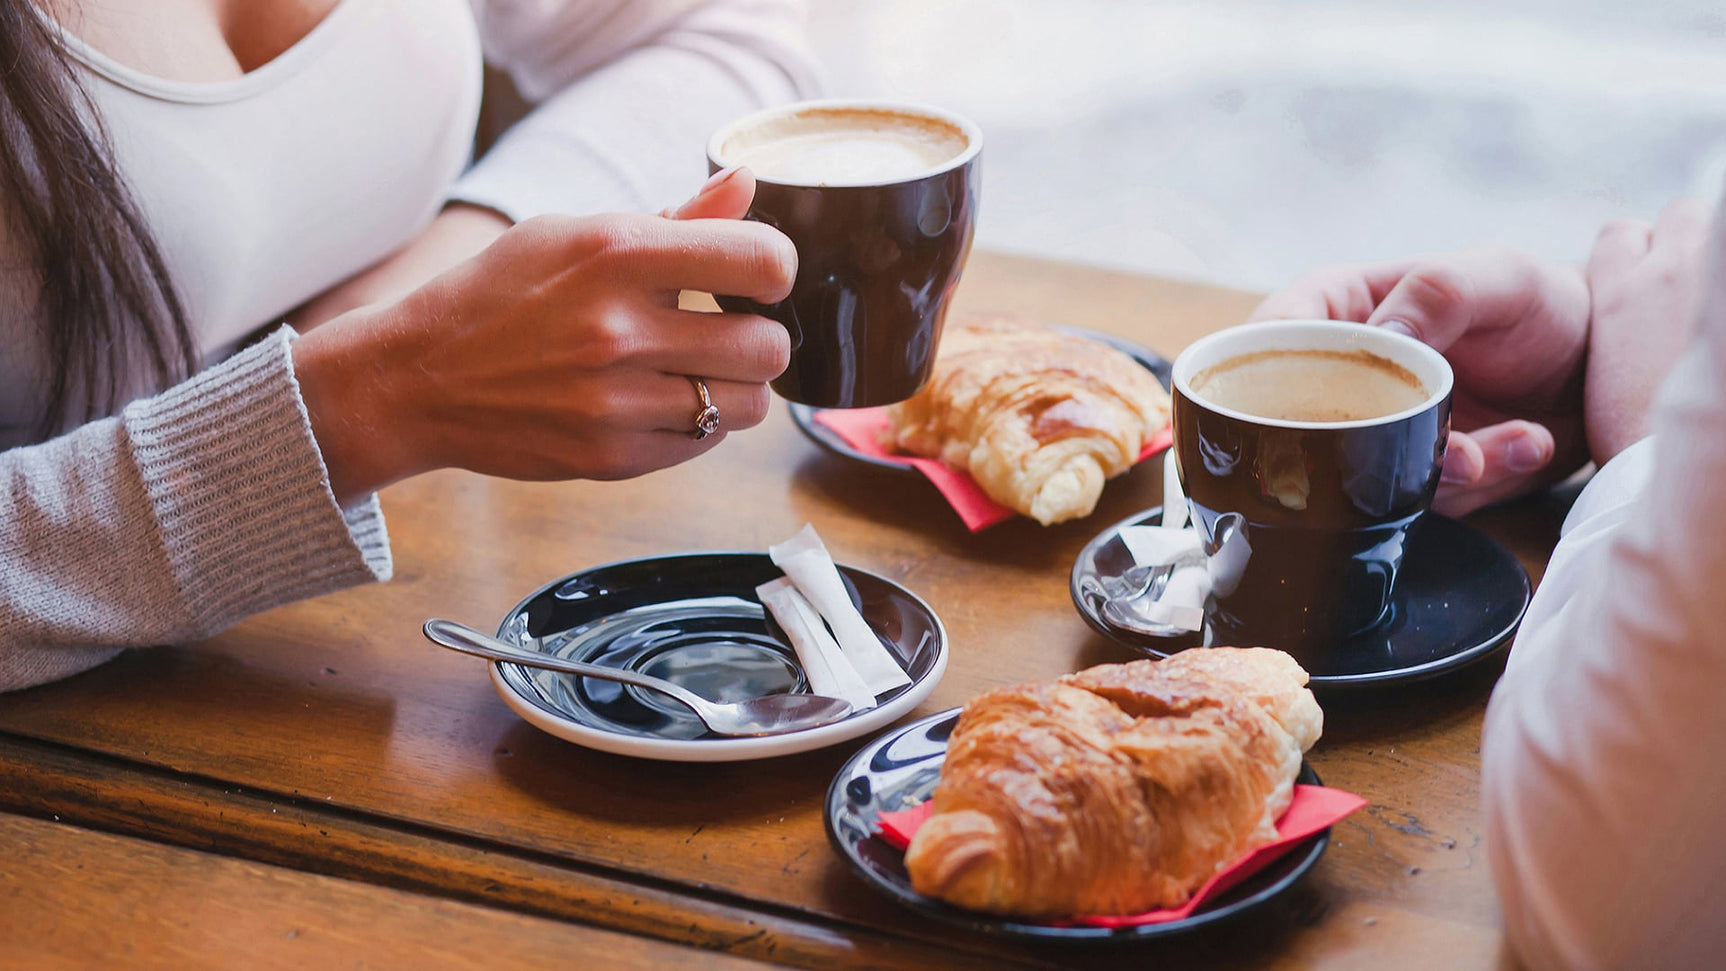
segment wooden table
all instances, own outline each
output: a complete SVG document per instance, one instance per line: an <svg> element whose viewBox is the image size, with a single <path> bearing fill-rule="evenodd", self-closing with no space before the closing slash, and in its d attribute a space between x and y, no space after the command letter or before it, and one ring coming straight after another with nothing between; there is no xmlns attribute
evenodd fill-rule
<svg viewBox="0 0 1726 971"><path fill-rule="evenodd" d="M838 559L887 576L917 592L941 614L953 642L950 670L916 716L956 706L986 687L1133 657L1085 627L1068 600L1067 575L1078 549L1101 527L1160 501L1160 463L1148 463L1111 484L1092 518L1048 529L1020 519L971 535L925 482L861 467L815 448L778 408L762 428L733 437L703 460L625 483L520 484L449 472L406 482L383 495L397 560L395 581L277 610L203 643L134 652L90 674L0 699L0 810L75 825L76 840L27 820L0 823L0 846L62 844L91 866L128 859L111 884L47 879L64 897L111 892L139 897L189 849L235 893L290 908L292 926L348 925L346 899L369 900L394 954L436 953L451 942L399 914L399 891L428 895L475 913L516 917L522 933L586 942L609 959L652 962L661 946L805 967L1312 966L1484 967L1507 963L1481 844L1477 739L1493 669L1367 701L1327 705L1327 732L1310 759L1327 782L1362 794L1372 805L1337 828L1330 851L1302 884L1242 922L1135 948L1070 951L965 933L906 912L858 880L827 846L820 809L827 782L861 740L806 754L733 764L659 764L588 751L528 727L494 694L482 662L432 648L418 631L427 616L452 616L486 628L546 580L608 561L688 550L761 550L813 521ZM1254 303L1246 294L992 254L975 255L960 294L961 309L1009 309L1123 335L1170 355L1198 335L1241 319ZM1554 541L1562 503L1545 497L1476 517L1538 576ZM86 904L38 911L32 921L0 921L0 932L72 942L112 933L112 914ZM0 868L0 901L33 896L47 863ZM243 941L214 934L203 943L245 956ZM257 863L300 871L259 882ZM493 953L500 965L534 950Z"/></svg>
<svg viewBox="0 0 1726 971"><path fill-rule="evenodd" d="M604 954L607 969L698 968L737 969L766 967L763 963L602 929L241 860L53 822L0 813L0 966L15 968L169 967L174 968L443 967L568 966L573 956Z"/></svg>

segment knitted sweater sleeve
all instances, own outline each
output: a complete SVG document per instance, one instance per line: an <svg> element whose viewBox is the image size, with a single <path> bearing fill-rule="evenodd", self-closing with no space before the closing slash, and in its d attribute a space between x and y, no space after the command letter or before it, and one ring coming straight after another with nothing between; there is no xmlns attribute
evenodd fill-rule
<svg viewBox="0 0 1726 971"><path fill-rule="evenodd" d="M93 422L49 442L0 453L0 692L46 682L92 667L125 648L205 637L264 609L391 575L388 537L375 496L345 511L334 500L293 371L286 327L266 340L155 397L131 403L120 416Z"/></svg>

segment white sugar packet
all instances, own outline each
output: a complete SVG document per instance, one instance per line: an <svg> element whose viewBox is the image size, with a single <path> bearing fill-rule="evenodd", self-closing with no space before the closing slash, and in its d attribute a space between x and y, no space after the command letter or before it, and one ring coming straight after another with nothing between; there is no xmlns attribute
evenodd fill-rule
<svg viewBox="0 0 1726 971"><path fill-rule="evenodd" d="M1210 568L1202 540L1197 530L1188 525L1188 506L1181 489L1175 465L1173 450L1165 456L1163 525L1124 526L1117 534L1137 567L1175 567L1156 600L1140 605L1139 610L1149 621L1195 632L1203 627L1205 602L1211 591L1212 581Z"/></svg>
<svg viewBox="0 0 1726 971"><path fill-rule="evenodd" d="M1131 556L1135 566L1174 566L1203 565L1206 559L1202 541L1197 531L1189 528L1175 528L1147 525L1137 525L1120 528L1118 535Z"/></svg>
<svg viewBox="0 0 1726 971"><path fill-rule="evenodd" d="M769 549L772 561L780 567L827 624L846 658L863 678L871 691L878 695L894 688L910 684L911 680L855 607L826 548L811 525L806 524L794 537Z"/></svg>
<svg viewBox="0 0 1726 971"><path fill-rule="evenodd" d="M1189 508L1180 482L1175 450L1171 447L1165 453L1163 475L1163 490L1164 496L1162 518L1162 527L1176 529L1188 526Z"/></svg>
<svg viewBox="0 0 1726 971"><path fill-rule="evenodd" d="M813 694L841 698L849 702L854 712L870 709L877 705L876 697L824 626L814 607L803 597L789 577L782 577L756 587L758 597L790 639Z"/></svg>
<svg viewBox="0 0 1726 971"><path fill-rule="evenodd" d="M1141 609L1146 618L1154 622L1190 631L1202 630L1204 620L1204 604L1210 589L1210 580L1207 568L1202 566L1181 566L1171 575L1159 597Z"/></svg>

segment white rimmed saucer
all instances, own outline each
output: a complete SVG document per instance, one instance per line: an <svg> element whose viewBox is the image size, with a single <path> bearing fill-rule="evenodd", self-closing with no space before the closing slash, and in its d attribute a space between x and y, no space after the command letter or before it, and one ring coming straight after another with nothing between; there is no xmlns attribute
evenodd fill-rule
<svg viewBox="0 0 1726 971"><path fill-rule="evenodd" d="M584 661L630 668L671 680L713 700L730 701L781 691L808 691L794 652L755 598L754 587L783 574L764 553L693 553L612 563L564 577L531 594L506 616L497 635L510 644ZM528 722L549 733L588 748L635 757L672 761L741 761L805 752L868 734L902 717L928 696L945 672L949 650L944 626L926 603L895 583L863 570L841 566L840 571L865 619L912 678L911 684L880 696L878 706L817 728L762 738L723 738L709 734L685 709L657 693L498 661L491 665L492 682L506 704Z"/></svg>

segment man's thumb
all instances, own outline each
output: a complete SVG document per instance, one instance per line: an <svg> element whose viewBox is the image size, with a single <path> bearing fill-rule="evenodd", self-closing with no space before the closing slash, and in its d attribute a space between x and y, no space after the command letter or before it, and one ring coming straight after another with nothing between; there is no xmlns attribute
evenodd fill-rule
<svg viewBox="0 0 1726 971"><path fill-rule="evenodd" d="M1472 320L1478 304L1466 278L1454 267L1436 263L1417 266L1404 275L1373 311L1367 322L1417 339L1442 352L1464 335Z"/></svg>

